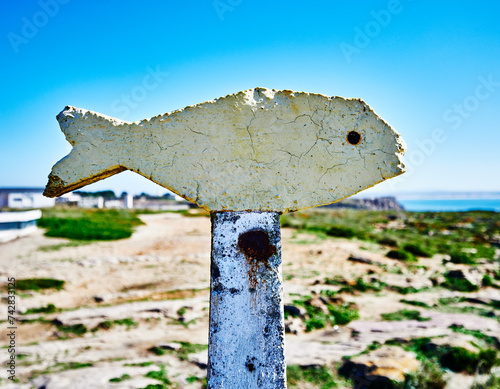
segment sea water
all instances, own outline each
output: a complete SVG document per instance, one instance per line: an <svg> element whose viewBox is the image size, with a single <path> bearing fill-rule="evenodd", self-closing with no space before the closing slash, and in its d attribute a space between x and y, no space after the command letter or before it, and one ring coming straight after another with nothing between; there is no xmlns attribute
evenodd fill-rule
<svg viewBox="0 0 500 389"><path fill-rule="evenodd" d="M432 211L436 212L440 211L455 212L459 212L475 210L484 210L500 212L500 199L405 199L397 199L400 204L408 211L417 211L421 212Z"/></svg>

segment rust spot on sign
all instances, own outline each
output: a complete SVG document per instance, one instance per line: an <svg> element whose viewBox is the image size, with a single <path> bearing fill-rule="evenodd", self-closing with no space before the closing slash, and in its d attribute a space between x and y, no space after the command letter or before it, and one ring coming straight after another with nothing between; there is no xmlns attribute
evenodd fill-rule
<svg viewBox="0 0 500 389"><path fill-rule="evenodd" d="M350 144L355 145L359 144L361 141L361 136L358 132L354 131L350 131L347 136L347 140Z"/></svg>
<svg viewBox="0 0 500 389"><path fill-rule="evenodd" d="M272 255L276 254L276 246L271 245L268 234L262 230L255 229L242 233L238 239L238 246L240 250L245 256L250 267L249 272L250 283L253 288L256 288L257 282L257 272L261 264L268 267L268 260Z"/></svg>

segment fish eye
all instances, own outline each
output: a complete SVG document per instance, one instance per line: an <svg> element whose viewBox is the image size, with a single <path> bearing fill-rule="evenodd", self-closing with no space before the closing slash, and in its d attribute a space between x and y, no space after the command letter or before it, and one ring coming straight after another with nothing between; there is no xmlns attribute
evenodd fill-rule
<svg viewBox="0 0 500 389"><path fill-rule="evenodd" d="M350 131L347 135L347 140L350 144L355 145L359 144L361 141L361 136L358 132L354 131Z"/></svg>

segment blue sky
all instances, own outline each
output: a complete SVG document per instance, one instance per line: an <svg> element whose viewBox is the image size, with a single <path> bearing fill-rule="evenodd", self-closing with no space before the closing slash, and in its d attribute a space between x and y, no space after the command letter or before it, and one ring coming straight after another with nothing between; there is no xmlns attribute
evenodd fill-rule
<svg viewBox="0 0 500 389"><path fill-rule="evenodd" d="M44 186L52 165L71 150L54 117L68 104L130 121L138 120L257 86L362 98L403 136L409 148L405 158L407 174L374 187L368 194L422 191L500 191L500 122L498 115L500 104L500 3L491 1L332 1L262 1L238 0L178 1L156 0L146 1L43 0L39 1L1 1L0 6L1 99L0 122L0 186ZM112 189L116 191L164 193L160 187L131 172L126 172L89 186L85 190Z"/></svg>

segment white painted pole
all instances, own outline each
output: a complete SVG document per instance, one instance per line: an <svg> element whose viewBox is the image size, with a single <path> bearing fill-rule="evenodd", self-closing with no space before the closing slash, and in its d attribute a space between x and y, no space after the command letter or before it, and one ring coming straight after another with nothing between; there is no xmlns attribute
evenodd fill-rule
<svg viewBox="0 0 500 389"><path fill-rule="evenodd" d="M229 388L265 388L281 389L286 388L284 346L284 325L282 297L281 250L279 216L278 212L217 212L212 214L212 246L209 351L208 382L208 389Z"/></svg>

